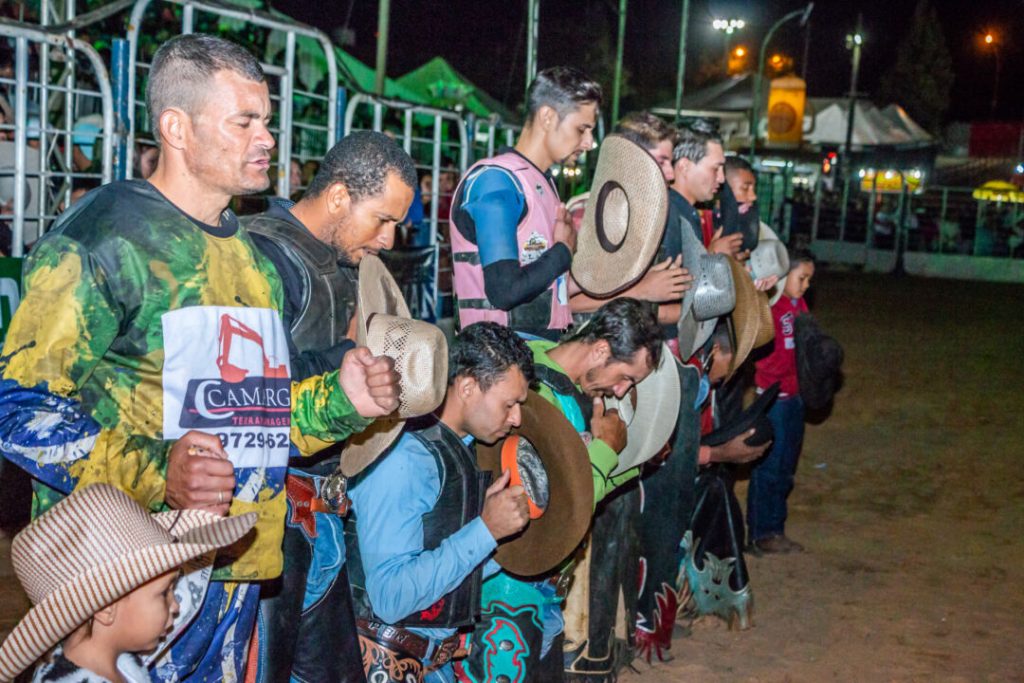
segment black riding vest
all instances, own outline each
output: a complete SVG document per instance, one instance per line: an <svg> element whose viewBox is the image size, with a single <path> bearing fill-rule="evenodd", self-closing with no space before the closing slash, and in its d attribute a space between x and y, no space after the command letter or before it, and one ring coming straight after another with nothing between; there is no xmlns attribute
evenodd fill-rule
<svg viewBox="0 0 1024 683"><path fill-rule="evenodd" d="M330 348L345 339L347 330L356 306L358 279L358 269L339 263L337 250L320 241L307 230L285 220L263 214L245 220L244 224L250 232L266 237L279 247L303 278L301 309L296 312L291 322L291 335L296 346L300 351Z"/></svg>
<svg viewBox="0 0 1024 683"><path fill-rule="evenodd" d="M429 426L409 433L421 443L434 457L441 483L441 489L436 506L423 516L424 534L424 550L433 550L449 537L482 513L486 489L490 482L491 474L477 469L475 453L464 445L455 433L438 421ZM441 597L435 604L392 625L403 627L456 628L472 625L481 611L482 563L453 591ZM345 523L345 536L349 574L357 617L375 621L382 621L373 611L366 588L365 573L359 550L357 529L358 509L349 513Z"/></svg>

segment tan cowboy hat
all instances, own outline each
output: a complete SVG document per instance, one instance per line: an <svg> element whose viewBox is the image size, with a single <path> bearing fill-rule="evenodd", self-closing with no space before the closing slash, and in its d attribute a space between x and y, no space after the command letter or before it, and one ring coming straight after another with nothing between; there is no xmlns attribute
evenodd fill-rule
<svg viewBox="0 0 1024 683"><path fill-rule="evenodd" d="M767 291L770 305L773 305L782 297L785 286L785 281L789 271L788 251L785 257L786 269L781 275L779 280L775 286ZM759 223L759 241L774 240L785 247L772 228L763 222Z"/></svg>
<svg viewBox="0 0 1024 683"><path fill-rule="evenodd" d="M659 365L649 376L635 386L635 390L622 399L604 399L606 410L616 409L627 428L627 444L619 454L619 463L612 473L612 477L646 462L659 453L674 431L681 398L679 377L675 365L675 359L669 347L663 344Z"/></svg>
<svg viewBox="0 0 1024 683"><path fill-rule="evenodd" d="M393 359L400 378L399 407L390 415L376 420L364 431L349 438L342 452L341 471L347 478L356 475L389 448L399 435L406 419L431 413L442 403L447 386L448 360L447 342L440 328L424 322L411 319L407 305L394 279L378 257L368 254L361 259L359 271L357 323L356 328L357 344L367 346L374 355L385 355Z"/></svg>
<svg viewBox="0 0 1024 683"><path fill-rule="evenodd" d="M0 645L0 681L11 680L98 612L149 581L211 551L231 545L245 535L258 520L255 512L225 518L202 510L179 510L151 515L125 492L106 484L95 484L74 492L17 534L10 548L15 573L34 606Z"/></svg>
<svg viewBox="0 0 1024 683"><path fill-rule="evenodd" d="M588 454L582 438L559 410L539 395L531 391L522 407L521 425L506 438L491 446L477 444L477 457L480 470L492 472L496 479L507 468L522 482L530 502L531 519L526 528L516 537L499 545L494 558L505 570L524 576L540 575L558 565L577 547L589 527L593 513L594 499L593 477Z"/></svg>
<svg viewBox="0 0 1024 683"><path fill-rule="evenodd" d="M775 336L775 330L774 321L771 312L771 305L769 302L767 294L759 291L756 298L758 303L759 321L758 332L754 342L754 348L758 348L772 342Z"/></svg>
<svg viewBox="0 0 1024 683"><path fill-rule="evenodd" d="M721 254L709 254L687 223L681 225L683 265L694 278L690 288L683 294L680 318L677 325L680 355L684 362L704 345L713 333L718 317L729 313L735 305L735 290L732 273L727 261L728 257Z"/></svg>
<svg viewBox="0 0 1024 683"><path fill-rule="evenodd" d="M751 277L742 264L733 258L727 258L732 271L736 294L736 304L731 317L736 343L727 375L727 379L732 377L747 358L755 345L761 323L761 315L757 290Z"/></svg>
<svg viewBox="0 0 1024 683"><path fill-rule="evenodd" d="M619 135L610 135L602 141L598 163L577 240L577 247L572 264L572 276L588 296L607 297L626 289L643 277L657 252L664 230L668 208L668 192L664 177L656 161L643 147Z"/></svg>

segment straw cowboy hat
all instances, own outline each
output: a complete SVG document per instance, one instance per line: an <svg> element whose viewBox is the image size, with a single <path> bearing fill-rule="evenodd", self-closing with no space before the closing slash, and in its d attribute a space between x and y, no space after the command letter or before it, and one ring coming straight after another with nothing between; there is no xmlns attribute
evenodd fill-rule
<svg viewBox="0 0 1024 683"><path fill-rule="evenodd" d="M758 334L755 339L754 348L758 348L772 342L775 336L775 327L773 318L771 312L771 306L766 293L758 291L756 296L758 304L759 320Z"/></svg>
<svg viewBox="0 0 1024 683"><path fill-rule="evenodd" d="M781 274L779 280L774 287L766 291L771 305L773 305L782 297L785 286L785 281L789 271L789 267L788 250L784 258L785 268ZM765 222L760 222L759 227L759 239L763 241L773 240L781 244L785 250L785 244L780 240L775 232Z"/></svg>
<svg viewBox="0 0 1024 683"><path fill-rule="evenodd" d="M341 471L347 477L355 476L392 445L399 435L406 419L431 413L442 403L447 387L448 361L447 342L440 328L424 322L410 319L410 312L396 283L378 256L368 255L361 260L359 270L356 344L368 346L375 355L385 355L393 359L400 378L399 406L391 415L378 419L361 433L351 437L342 452Z"/></svg>
<svg viewBox="0 0 1024 683"><path fill-rule="evenodd" d="M736 259L728 258L729 265L732 271L736 295L736 304L731 315L732 324L736 342L726 379L731 378L747 358L755 346L761 324L762 317L759 294L749 273Z"/></svg>
<svg viewBox="0 0 1024 683"><path fill-rule="evenodd" d="M635 398L631 398L632 392L622 399L605 399L606 410L616 409L627 428L627 444L619 455L619 463L611 475L617 475L654 457L665 445L675 428L681 397L679 376L675 366L676 360L667 345L663 345L659 366L635 387Z"/></svg>
<svg viewBox="0 0 1024 683"><path fill-rule="evenodd" d="M626 289L643 277L657 252L665 225L668 208L668 190L660 168L651 155L639 145L619 135L610 135L602 142L596 170L577 240L577 247L572 264L572 275L585 293L597 297L607 297Z"/></svg>
<svg viewBox="0 0 1024 683"><path fill-rule="evenodd" d="M694 278L691 287L683 294L678 330L680 357L685 361L704 345L713 333L718 316L727 314L733 309L736 300L735 287L727 256L720 254L708 254L706 249L687 224L681 226L683 265Z"/></svg>
<svg viewBox="0 0 1024 683"><path fill-rule="evenodd" d="M541 396L531 391L522 407L521 425L506 438L491 446L477 444L478 465L482 471L491 471L496 479L506 468L512 472L512 483L520 482L526 490L531 519L526 528L515 538L499 545L494 558L504 569L521 576L534 576L545 572L556 566L577 547L589 527L593 512L594 500L593 479L590 461L583 440L560 411Z"/></svg>
<svg viewBox="0 0 1024 683"><path fill-rule="evenodd" d="M202 510L179 510L151 515L125 492L106 484L95 484L72 493L18 534L11 545L12 565L33 606L0 647L0 681L12 680L99 611L149 581L211 551L230 545L244 536L258 520L255 512L224 518Z"/></svg>

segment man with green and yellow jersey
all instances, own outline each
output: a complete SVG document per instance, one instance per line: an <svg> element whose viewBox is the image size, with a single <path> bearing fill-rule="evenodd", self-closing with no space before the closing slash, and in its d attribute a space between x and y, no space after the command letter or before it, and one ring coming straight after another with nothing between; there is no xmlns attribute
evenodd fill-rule
<svg viewBox="0 0 1024 683"><path fill-rule="evenodd" d="M155 680L230 680L242 677L257 607L259 582L279 575L285 512L284 482L289 454L311 454L362 429L397 406L397 380L391 362L362 348L349 352L337 370L292 383L287 342L281 319L282 285L273 265L261 255L227 206L232 196L266 190L272 137L268 129L271 113L268 88L258 61L241 47L214 37L188 34L164 43L154 58L147 87L147 104L161 148L159 165L149 180L114 183L91 192L38 243L25 263L25 297L8 333L0 363L0 452L35 477L37 515L75 488L102 481L120 487L149 509L203 508L224 514L256 511L260 517L254 532L217 561L205 599L195 591L203 584L191 573L178 591L192 620L152 671Z"/></svg>
<svg viewBox="0 0 1024 683"><path fill-rule="evenodd" d="M613 476L626 442L626 426L615 410L605 411L603 398L622 398L637 384L653 372L661 358L663 334L649 306L631 298L619 298L604 304L586 324L559 343L537 339L526 342L533 353L539 394L560 409L587 444L593 474L595 507L617 488L639 475L639 466ZM480 683L506 677L510 680L562 680L563 671L562 647L557 642L563 630L562 601L564 597L556 588L560 574L557 570L553 576L527 581L501 571L484 582L482 618L473 633L469 659L455 665L464 680ZM519 643L510 651L496 646L504 642ZM566 578L571 567L563 566L560 573Z"/></svg>

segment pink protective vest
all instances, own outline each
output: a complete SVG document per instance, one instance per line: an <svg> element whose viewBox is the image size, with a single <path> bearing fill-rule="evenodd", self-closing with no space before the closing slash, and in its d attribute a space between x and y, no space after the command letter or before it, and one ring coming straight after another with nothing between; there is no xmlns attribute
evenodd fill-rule
<svg viewBox="0 0 1024 683"><path fill-rule="evenodd" d="M517 240L519 247L519 261L522 266L533 262L553 244L553 230L560 201L550 180L532 164L514 151L477 162L466 174L456 190L455 196L460 198L463 183L474 176L480 166L493 166L507 170L515 176L524 192L526 203L526 215L517 227ZM480 263L478 246L465 239L452 222L450 233L453 256L453 283L457 301L487 301L484 285L483 269ZM550 285L551 305L548 329L561 330L567 327L572 320L567 293L567 277L563 275ZM487 305L479 307L458 307L460 328L481 321L491 321L508 326L510 319L509 312ZM477 226L478 232L487 226Z"/></svg>

